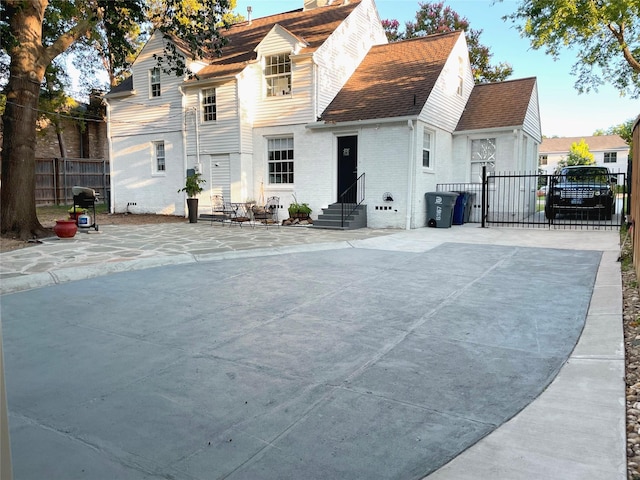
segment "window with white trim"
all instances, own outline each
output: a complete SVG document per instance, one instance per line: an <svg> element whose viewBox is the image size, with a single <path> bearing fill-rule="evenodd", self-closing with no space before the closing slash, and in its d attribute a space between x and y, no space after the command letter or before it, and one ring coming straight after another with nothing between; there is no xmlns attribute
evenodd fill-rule
<svg viewBox="0 0 640 480"><path fill-rule="evenodd" d="M617 152L604 152L604 163L617 163Z"/></svg>
<svg viewBox="0 0 640 480"><path fill-rule="evenodd" d="M289 54L278 54L265 57L265 77L267 88L267 97L291 95L291 62Z"/></svg>
<svg viewBox="0 0 640 480"><path fill-rule="evenodd" d="M294 144L292 136L285 138L276 138L268 139L268 184L294 184Z"/></svg>
<svg viewBox="0 0 640 480"><path fill-rule="evenodd" d="M548 163L548 156L546 155L540 155L539 158L539 165L542 166L546 166Z"/></svg>
<svg viewBox="0 0 640 480"><path fill-rule="evenodd" d="M206 88L201 91L201 98L202 118L204 122L215 121L217 117L216 104L216 88Z"/></svg>
<svg viewBox="0 0 640 480"><path fill-rule="evenodd" d="M165 146L164 141L153 142L154 154L154 163L155 173L165 173L166 168Z"/></svg>
<svg viewBox="0 0 640 480"><path fill-rule="evenodd" d="M471 182L480 182L482 179L482 167L486 166L487 174L495 172L496 150L496 138L488 138L484 139L476 139L471 141Z"/></svg>
<svg viewBox="0 0 640 480"><path fill-rule="evenodd" d="M422 167L431 169L433 168L432 147L432 136L430 132L425 129L423 132L422 164L424 166Z"/></svg>
<svg viewBox="0 0 640 480"><path fill-rule="evenodd" d="M151 97L161 97L161 73L160 68L156 67L150 70L150 93Z"/></svg>

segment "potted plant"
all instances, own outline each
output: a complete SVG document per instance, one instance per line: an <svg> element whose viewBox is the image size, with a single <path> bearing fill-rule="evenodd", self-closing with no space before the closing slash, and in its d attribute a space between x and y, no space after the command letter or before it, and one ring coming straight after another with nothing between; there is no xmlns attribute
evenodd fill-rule
<svg viewBox="0 0 640 480"><path fill-rule="evenodd" d="M86 211L85 209L76 205L68 209L69 219L76 220L77 220L79 216L87 212Z"/></svg>
<svg viewBox="0 0 640 480"><path fill-rule="evenodd" d="M313 210L305 203L299 203L295 200L288 208L290 218L308 219L310 214Z"/></svg>
<svg viewBox="0 0 640 480"><path fill-rule="evenodd" d="M190 223L197 223L198 213L198 198L195 197L203 191L202 184L207 182L202 178L200 173L194 173L187 175L185 185L182 189L178 190L178 192L185 192L188 197L187 201L189 220Z"/></svg>

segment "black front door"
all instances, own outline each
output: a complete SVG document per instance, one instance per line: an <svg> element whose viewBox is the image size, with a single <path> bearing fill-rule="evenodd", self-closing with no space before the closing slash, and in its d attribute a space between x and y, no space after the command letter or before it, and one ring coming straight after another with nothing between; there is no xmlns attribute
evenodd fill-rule
<svg viewBox="0 0 640 480"><path fill-rule="evenodd" d="M340 195L345 192L348 188L356 182L357 178L357 136L347 136L343 137L338 137L338 201L341 200ZM356 192L352 192L350 196L355 197Z"/></svg>

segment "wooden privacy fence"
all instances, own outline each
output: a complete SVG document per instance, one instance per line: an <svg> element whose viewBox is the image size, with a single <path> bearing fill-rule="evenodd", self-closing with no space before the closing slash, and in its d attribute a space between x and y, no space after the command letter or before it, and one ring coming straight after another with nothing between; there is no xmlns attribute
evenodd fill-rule
<svg viewBox="0 0 640 480"><path fill-rule="evenodd" d="M109 162L104 159L78 158L37 158L36 163L36 184L35 195L36 205L71 205L73 201L72 186L78 186L92 188L99 194L98 203L108 203L110 192Z"/></svg>
<svg viewBox="0 0 640 480"><path fill-rule="evenodd" d="M632 131L632 158L631 175L632 179L631 186L631 218L629 219L633 228L631 233L633 245L633 261L637 276L640 277L640 202L638 199L638 192L640 192L640 114L635 120Z"/></svg>

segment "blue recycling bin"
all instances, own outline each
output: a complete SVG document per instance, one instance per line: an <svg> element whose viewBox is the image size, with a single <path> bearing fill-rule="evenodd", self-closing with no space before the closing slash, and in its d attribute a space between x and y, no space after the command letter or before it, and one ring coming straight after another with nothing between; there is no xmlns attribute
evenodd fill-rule
<svg viewBox="0 0 640 480"><path fill-rule="evenodd" d="M427 226L441 228L450 228L452 223L455 203L459 195L453 192L427 192L425 195L427 211Z"/></svg>
<svg viewBox="0 0 640 480"><path fill-rule="evenodd" d="M454 208L452 224L457 225L461 225L464 223L465 215L467 209L467 205L469 198L468 192L454 192L458 194Z"/></svg>

